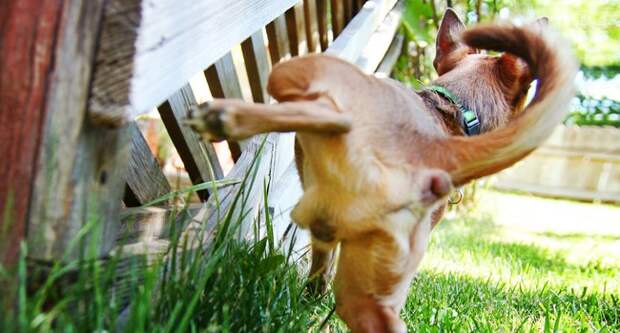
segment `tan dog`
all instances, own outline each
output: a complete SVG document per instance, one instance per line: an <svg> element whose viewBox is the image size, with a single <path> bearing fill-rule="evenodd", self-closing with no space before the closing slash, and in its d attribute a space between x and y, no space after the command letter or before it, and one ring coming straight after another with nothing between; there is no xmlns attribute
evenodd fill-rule
<svg viewBox="0 0 620 333"><path fill-rule="evenodd" d="M296 58L273 67L267 90L280 104L266 105L219 99L205 107L190 123L209 140L243 139L262 132L297 132L296 160L305 193L290 215L297 224L311 230L313 253L312 275L327 272L335 246L341 245L334 285L337 312L353 332L405 332L406 328L398 315L406 299L408 288L425 251L430 231L442 214L451 188L499 171L523 158L539 145L562 119L573 94L573 81L577 66L566 45L547 29L534 24L529 27L517 27L510 25L481 25L463 32L464 26L453 11L448 10L443 18L437 41L437 54L434 64L440 76L433 84L442 87L413 92L397 82L366 75L353 65L333 57L317 55ZM520 112L530 83L534 77L539 79L537 94L524 112ZM508 52L500 56L481 55L476 49L489 49ZM465 136L466 131L476 132L476 119L481 135ZM466 115L473 111L475 120Z"/></svg>

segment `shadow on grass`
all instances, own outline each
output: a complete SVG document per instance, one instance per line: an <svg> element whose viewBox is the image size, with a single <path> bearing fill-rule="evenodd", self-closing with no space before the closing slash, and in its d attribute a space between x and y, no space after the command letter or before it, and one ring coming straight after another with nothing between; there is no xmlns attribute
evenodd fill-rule
<svg viewBox="0 0 620 333"><path fill-rule="evenodd" d="M620 327L620 304L617 296L562 289L542 288L542 290L532 291L516 286L511 286L458 274L427 271L421 273L413 283L408 300L402 315L412 332L454 331L459 332L494 332L550 331L551 327L562 329L597 330L617 331Z"/></svg>

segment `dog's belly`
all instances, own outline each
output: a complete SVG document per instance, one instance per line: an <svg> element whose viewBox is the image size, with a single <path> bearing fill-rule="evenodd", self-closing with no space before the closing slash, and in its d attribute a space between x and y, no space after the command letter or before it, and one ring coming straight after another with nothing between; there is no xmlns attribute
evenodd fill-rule
<svg viewBox="0 0 620 333"><path fill-rule="evenodd" d="M326 247L332 247L339 241L356 237L363 233L378 229L390 228L388 223L380 222L387 215L409 207L414 199L412 195L412 172L401 165L387 165L374 155L371 147L361 145L357 147L344 144L344 138L327 138L301 134L298 137L303 158L298 159L298 165L304 186L304 194L291 213L293 220L302 227L310 229L316 241L326 243ZM425 212L413 211L417 216L411 220L413 224Z"/></svg>

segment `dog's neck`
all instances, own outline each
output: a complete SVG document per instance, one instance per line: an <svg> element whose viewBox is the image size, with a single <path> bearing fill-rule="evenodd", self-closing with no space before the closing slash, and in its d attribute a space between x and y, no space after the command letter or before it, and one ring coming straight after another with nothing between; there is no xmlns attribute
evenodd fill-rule
<svg viewBox="0 0 620 333"><path fill-rule="evenodd" d="M479 122L479 130L478 134L505 126L509 122L513 115L524 107L525 94L520 94L519 99L512 108L508 101L509 98L503 92L501 88L489 85L487 89L481 89L478 91L472 91L465 89L461 86L457 85L457 89L449 89L449 92L457 98L458 102L456 103L449 98L433 89L426 88L416 92L424 102L428 112L434 115L444 127L447 134L461 136L470 134L463 121L463 107L474 112ZM444 87L447 85L453 88L454 84L451 82L441 82L440 86Z"/></svg>
<svg viewBox="0 0 620 333"><path fill-rule="evenodd" d="M435 92L425 89L417 92L425 104L429 112L443 125L444 129L448 134L462 136L466 134L461 122L462 116L461 111L458 106L452 103L442 96Z"/></svg>

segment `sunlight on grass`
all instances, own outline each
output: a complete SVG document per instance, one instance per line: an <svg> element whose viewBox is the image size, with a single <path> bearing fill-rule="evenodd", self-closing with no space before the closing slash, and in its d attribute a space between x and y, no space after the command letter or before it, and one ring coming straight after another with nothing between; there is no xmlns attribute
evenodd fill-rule
<svg viewBox="0 0 620 333"><path fill-rule="evenodd" d="M433 327L459 331L546 331L556 326L566 331L608 328L620 329L620 223L620 207L577 203L486 191L482 191L478 208L470 215L447 219L434 231L428 253L423 262L419 278L414 282L405 314L416 331L426 331Z"/></svg>
<svg viewBox="0 0 620 333"><path fill-rule="evenodd" d="M411 332L579 332L586 331L615 332L620 330L620 262L617 252L608 252L620 244L620 223L613 220L620 207L582 204L482 191L480 205L472 212L446 218L433 232L430 246L418 276L413 282L406 305L401 314ZM292 258L286 255L295 246L276 241L269 214L262 214L255 221L254 229L267 228L244 243L235 238L243 215L223 214L213 243L206 248L192 245L172 228L171 246L165 257L150 263L142 256L126 262L118 252L105 262L78 261L52 267L39 287L34 290L26 289L28 279L36 280L36 273L26 270L25 245L16 272L0 271L0 281L10 292L0 293L0 332L95 331L156 332L189 331L214 332L348 332L344 323L333 314L334 302L333 295L312 296L304 289L308 281ZM598 217L579 224L580 213ZM544 208L556 214L537 213L532 207ZM121 287L116 283L122 276L130 276ZM241 191L235 196L243 203ZM514 206L522 207L512 213Z"/></svg>

